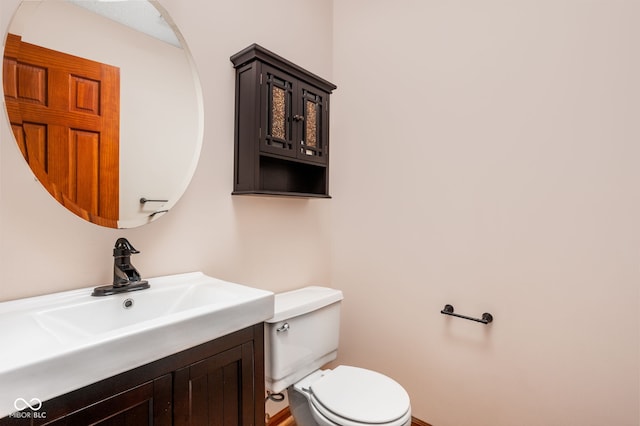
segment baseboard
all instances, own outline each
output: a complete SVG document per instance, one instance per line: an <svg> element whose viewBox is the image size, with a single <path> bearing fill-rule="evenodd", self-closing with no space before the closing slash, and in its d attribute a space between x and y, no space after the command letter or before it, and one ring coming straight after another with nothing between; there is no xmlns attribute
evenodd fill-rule
<svg viewBox="0 0 640 426"><path fill-rule="evenodd" d="M267 423L267 426L295 426L295 422L294 422L290 412L289 407L286 407L273 416L272 415ZM411 426L433 426L423 421L412 417Z"/></svg>

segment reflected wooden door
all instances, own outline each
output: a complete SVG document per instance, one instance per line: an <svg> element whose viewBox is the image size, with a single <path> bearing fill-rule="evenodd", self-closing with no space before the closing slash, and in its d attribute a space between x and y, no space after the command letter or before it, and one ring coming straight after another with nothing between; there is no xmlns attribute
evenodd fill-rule
<svg viewBox="0 0 640 426"><path fill-rule="evenodd" d="M14 135L22 153L36 176L54 197L73 212L86 219L104 226L117 227L119 208L119 68L23 42L20 36L9 34L6 43L3 72L3 85L8 113Z"/></svg>

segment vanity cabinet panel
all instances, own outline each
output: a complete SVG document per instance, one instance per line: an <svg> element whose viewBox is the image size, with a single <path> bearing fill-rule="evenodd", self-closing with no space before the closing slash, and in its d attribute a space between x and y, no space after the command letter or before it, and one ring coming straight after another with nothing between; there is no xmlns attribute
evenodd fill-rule
<svg viewBox="0 0 640 426"><path fill-rule="evenodd" d="M316 197L329 197L328 187L329 145L329 97L336 86L277 55L255 44L231 57L236 71L235 151L234 194L259 194Z"/></svg>
<svg viewBox="0 0 640 426"><path fill-rule="evenodd" d="M101 381L44 402L37 413L22 411L23 416L11 416L0 419L0 426L52 425L81 426L92 424L104 426L141 425L165 426L172 425L249 425L264 426L265 413L264 404L264 325L260 323ZM74 367L70 365L69 374L73 374Z"/></svg>
<svg viewBox="0 0 640 426"><path fill-rule="evenodd" d="M171 410L172 398L172 378L170 374L118 394L54 420L49 418L45 425L58 426L84 426L89 424L100 426L140 426L144 425L167 426L172 425L172 414Z"/></svg>
<svg viewBox="0 0 640 426"><path fill-rule="evenodd" d="M179 370L175 375L175 386L177 398L174 413L177 425L196 425L247 426L256 424L254 409L255 402L253 396L254 359L252 343L246 343Z"/></svg>

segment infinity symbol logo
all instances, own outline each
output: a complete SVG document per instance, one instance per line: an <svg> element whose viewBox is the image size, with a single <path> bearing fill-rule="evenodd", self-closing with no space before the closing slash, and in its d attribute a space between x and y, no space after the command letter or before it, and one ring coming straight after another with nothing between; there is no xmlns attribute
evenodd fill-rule
<svg viewBox="0 0 640 426"><path fill-rule="evenodd" d="M14 402L14 406L16 410L20 411L23 410L28 407L32 410L37 411L42 407L42 402L40 399L36 398L32 398L29 402L23 398L17 398Z"/></svg>

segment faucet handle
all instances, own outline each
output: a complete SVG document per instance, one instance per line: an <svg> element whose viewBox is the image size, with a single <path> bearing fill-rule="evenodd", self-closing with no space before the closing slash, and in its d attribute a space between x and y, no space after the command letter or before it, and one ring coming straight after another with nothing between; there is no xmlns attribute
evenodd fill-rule
<svg viewBox="0 0 640 426"><path fill-rule="evenodd" d="M140 253L138 250L136 250L126 238L119 238L116 242L114 248L114 256L127 256L125 255Z"/></svg>

